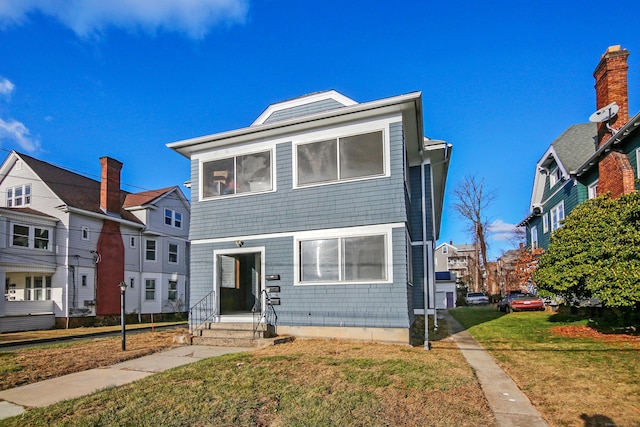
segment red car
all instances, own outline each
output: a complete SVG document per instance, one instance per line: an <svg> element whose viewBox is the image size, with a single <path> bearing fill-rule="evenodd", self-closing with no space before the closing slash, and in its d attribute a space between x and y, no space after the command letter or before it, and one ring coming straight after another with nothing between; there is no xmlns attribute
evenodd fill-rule
<svg viewBox="0 0 640 427"><path fill-rule="evenodd" d="M514 293L508 295L497 304L497 309L500 311L505 311L508 313L512 311L537 310L544 311L545 309L544 301L540 298L530 294Z"/></svg>

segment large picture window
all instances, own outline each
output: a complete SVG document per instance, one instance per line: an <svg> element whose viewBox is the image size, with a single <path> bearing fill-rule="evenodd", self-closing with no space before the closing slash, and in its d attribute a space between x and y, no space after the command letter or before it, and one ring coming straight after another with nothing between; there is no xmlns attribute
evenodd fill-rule
<svg viewBox="0 0 640 427"><path fill-rule="evenodd" d="M347 237L327 239L305 240L300 242L300 283L314 283L383 281L387 279L386 256L386 239L385 235Z"/></svg>
<svg viewBox="0 0 640 427"><path fill-rule="evenodd" d="M384 152L383 131L377 131L369 133L297 145L297 183L301 186L312 184L339 181L385 174L384 165Z"/></svg>
<svg viewBox="0 0 640 427"><path fill-rule="evenodd" d="M237 156L206 162L202 166L202 192L203 198L207 198L268 191L272 190L271 154L270 150L256 153Z"/></svg>
<svg viewBox="0 0 640 427"><path fill-rule="evenodd" d="M50 250L50 240L51 230L47 228L17 224L12 224L12 233L11 242L13 247L21 247L45 250Z"/></svg>

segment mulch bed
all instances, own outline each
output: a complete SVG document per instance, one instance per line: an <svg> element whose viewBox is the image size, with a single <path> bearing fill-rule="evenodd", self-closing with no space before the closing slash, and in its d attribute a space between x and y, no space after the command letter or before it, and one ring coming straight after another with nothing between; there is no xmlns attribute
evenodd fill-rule
<svg viewBox="0 0 640 427"><path fill-rule="evenodd" d="M600 332L587 326L559 326L551 328L551 332L557 335L574 338L586 338L604 342L617 343L623 343L627 342L640 344L640 336L638 336L627 334L609 334Z"/></svg>

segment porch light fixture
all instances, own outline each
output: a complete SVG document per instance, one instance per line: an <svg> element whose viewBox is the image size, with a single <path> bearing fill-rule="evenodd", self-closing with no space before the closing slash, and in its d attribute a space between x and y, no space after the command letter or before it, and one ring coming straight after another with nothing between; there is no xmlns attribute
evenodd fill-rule
<svg viewBox="0 0 640 427"><path fill-rule="evenodd" d="M123 280L119 285L121 297L121 335L122 351L126 351L126 342L125 319L125 294L127 285Z"/></svg>

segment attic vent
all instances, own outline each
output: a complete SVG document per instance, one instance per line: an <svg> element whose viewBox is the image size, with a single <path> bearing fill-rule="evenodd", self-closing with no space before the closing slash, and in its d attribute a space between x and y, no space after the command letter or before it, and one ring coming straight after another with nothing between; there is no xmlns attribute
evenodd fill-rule
<svg viewBox="0 0 640 427"><path fill-rule="evenodd" d="M15 164L15 169L16 171L20 171L22 168L22 160L17 160Z"/></svg>

